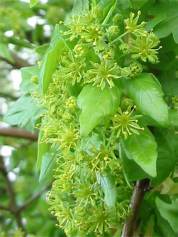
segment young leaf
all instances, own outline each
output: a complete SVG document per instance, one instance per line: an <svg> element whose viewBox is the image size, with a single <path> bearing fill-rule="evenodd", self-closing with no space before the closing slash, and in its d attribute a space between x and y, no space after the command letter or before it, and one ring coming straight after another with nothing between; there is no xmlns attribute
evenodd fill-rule
<svg viewBox="0 0 178 237"><path fill-rule="evenodd" d="M159 125L166 126L168 123L168 107L164 100L163 99L163 93L160 85L156 79L152 74L151 74L146 73L142 74L136 78L128 81L127 86L128 92L130 96L134 101L140 111L145 115L147 115L156 121Z"/></svg>
<svg viewBox="0 0 178 237"><path fill-rule="evenodd" d="M178 43L177 33L178 27L177 28L178 20L178 16L172 16L174 17L170 16L172 17L167 18L156 26L154 32L159 38L163 38L166 37L172 33L173 35L173 37L176 43Z"/></svg>
<svg viewBox="0 0 178 237"><path fill-rule="evenodd" d="M113 178L107 175L106 176L98 175L97 175L97 179L99 184L100 184L102 189L104 193L104 200L106 205L111 208L115 206L117 193L116 190L116 186L115 188L114 181L111 179Z"/></svg>
<svg viewBox="0 0 178 237"><path fill-rule="evenodd" d="M98 5L99 5L102 10L102 15L104 19L103 18L103 23L107 23L107 19L111 18L110 17L111 14L112 16L112 13L116 6L117 1L115 0L100 0Z"/></svg>
<svg viewBox="0 0 178 237"><path fill-rule="evenodd" d="M127 139L123 139L121 142L121 147L124 151L128 159L134 160L143 170L151 176L154 177L156 176L156 170L157 150L157 145L154 137L151 132L147 129L143 130L139 135L135 134L131 135Z"/></svg>
<svg viewBox="0 0 178 237"><path fill-rule="evenodd" d="M32 82L33 78L39 79L38 78L39 72L39 68L36 66L31 66L29 67L25 67L21 68L22 81L21 86L21 91L25 94L29 94L34 91L34 90L37 86L37 84L35 85L36 84Z"/></svg>
<svg viewBox="0 0 178 237"><path fill-rule="evenodd" d="M37 170L40 170L39 181L43 183L48 183L51 181L54 167L55 166L56 158L55 153L56 155L56 149L55 147L48 144L43 141L43 133L41 129L40 131L38 141L38 152L36 166Z"/></svg>
<svg viewBox="0 0 178 237"><path fill-rule="evenodd" d="M150 21L147 26L148 26L147 29L150 30L154 28L154 32L159 38L163 38L169 36L171 33L176 43L178 43L178 26L177 28L178 20L178 16L177 9L178 5L177 1L163 1L159 3L150 8L150 13L153 17Z"/></svg>
<svg viewBox="0 0 178 237"><path fill-rule="evenodd" d="M43 134L42 130L40 130L38 138L38 152L36 166L38 170L40 169L42 162L44 156L48 153L50 149L50 145L44 142L43 141Z"/></svg>
<svg viewBox="0 0 178 237"><path fill-rule="evenodd" d="M65 20L65 23L69 24L72 20L73 17L76 16L82 15L87 11L89 10L89 1L87 0L74 0L73 2L73 6L72 10L67 16Z"/></svg>
<svg viewBox="0 0 178 237"><path fill-rule="evenodd" d="M146 174L143 170L137 163L127 157L123 149L120 147L119 151L120 157L122 160L124 171L125 174L127 179L129 180L127 181L133 181L140 180L145 178L149 178L150 177L147 173Z"/></svg>
<svg viewBox="0 0 178 237"><path fill-rule="evenodd" d="M15 102L11 105L4 119L5 121L6 122L12 125L17 125L21 127L33 128L34 123L35 121L40 115L42 111L41 107L40 109L39 107L30 96L24 96L22 97L21 97Z"/></svg>
<svg viewBox="0 0 178 237"><path fill-rule="evenodd" d="M81 149L87 153L87 154L91 155L93 154L93 150L97 150L99 151L101 147L102 143L102 140L101 140L99 135L97 133L93 133L92 135L88 137L83 137L85 138L81 139Z"/></svg>
<svg viewBox="0 0 178 237"><path fill-rule="evenodd" d="M174 133L176 132L175 131L170 129L155 129L154 131L154 135L158 145L158 150L157 169L157 176L153 181L154 184L158 184L162 182L166 177L168 177L171 172L174 168L176 164L177 160L178 152L178 135Z"/></svg>
<svg viewBox="0 0 178 237"><path fill-rule="evenodd" d="M157 196L155 203L156 201L156 205L160 214L170 225L176 234L178 234L178 226L177 222L178 210L178 199L173 199L171 203L168 203L164 201L158 197Z"/></svg>
<svg viewBox="0 0 178 237"><path fill-rule="evenodd" d="M155 227L155 231L159 232L157 233L158 234L153 236L155 237L164 237L162 236L169 237L177 237L177 236L172 229L168 222L163 218L162 217L158 211L159 211L159 209L156 213L157 225Z"/></svg>
<svg viewBox="0 0 178 237"><path fill-rule="evenodd" d="M87 136L92 130L94 128L106 117L111 115L117 110L120 103L120 91L117 87L111 88L107 88L107 87L102 90L99 88L91 86L85 86L79 95L78 100L78 105L81 110L82 110L80 116L79 121L80 119L80 131L82 136Z"/></svg>
<svg viewBox="0 0 178 237"><path fill-rule="evenodd" d="M73 7L71 15L73 16L76 15L80 15L84 14L85 11L89 10L89 1L87 0L74 0Z"/></svg>
<svg viewBox="0 0 178 237"><path fill-rule="evenodd" d="M170 109L169 112L169 124L173 127L178 127L178 111L176 110Z"/></svg>
<svg viewBox="0 0 178 237"><path fill-rule="evenodd" d="M65 40L61 37L60 32L59 25L56 25L52 38L50 45L45 55L41 66L39 78L40 80L40 87L43 94L45 94L52 79L52 75L54 72L57 66L58 62L58 60L61 54L65 49L66 47Z"/></svg>
<svg viewBox="0 0 178 237"><path fill-rule="evenodd" d="M39 179L40 182L44 182L49 183L51 181L53 173L53 170L55 166L56 160L54 155L50 152L45 154L42 160Z"/></svg>

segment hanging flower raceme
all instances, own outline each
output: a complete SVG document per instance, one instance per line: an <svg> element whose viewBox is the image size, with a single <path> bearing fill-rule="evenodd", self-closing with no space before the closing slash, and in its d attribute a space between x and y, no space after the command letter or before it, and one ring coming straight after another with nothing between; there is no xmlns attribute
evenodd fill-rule
<svg viewBox="0 0 178 237"><path fill-rule="evenodd" d="M56 216L59 225L69 237L73 235L82 237L91 235L95 237L112 236L117 227L118 222L122 224L129 212L129 207L128 202L131 188L127 186L122 170L122 164L119 156L116 151L119 138L126 138L134 134L139 134L143 129L139 124L139 116L134 106L123 106L125 91L122 91L123 82L130 82L127 78L132 80L143 71L144 66L140 63L148 61L153 63L157 62L158 45L159 41L154 34L146 31L144 27L146 23L139 23L140 12L136 16L132 12L129 18L125 21L116 14L112 5L106 17L100 6L94 3L80 15L71 17L61 28L66 30L62 30L61 34L64 38L66 50L59 57L59 61L46 94L42 100L45 110L43 120L45 123L40 127L44 133L44 140L48 143L54 143L60 149L60 155L58 155L52 188L48 197L51 212ZM80 127L82 119L81 112L77 105L79 96L84 87L91 88L97 88L97 93L101 93L105 101L102 108L103 120L97 115L101 112L92 110L96 103L92 100L88 102L91 112L91 116L95 115L98 123L85 137L80 134ZM104 106L109 102L112 108L107 114ZM105 100L108 94L111 96L111 101ZM86 98L83 98L84 110L87 109L85 103ZM127 104L132 105L130 98L127 98ZM121 108L116 112L120 102ZM86 119L90 120L89 115ZM109 191L105 190L109 187Z"/></svg>
<svg viewBox="0 0 178 237"><path fill-rule="evenodd" d="M137 36L138 35L143 35L143 37L146 33L145 28L145 22L141 22L140 24L138 23L140 15L141 15L141 13L139 10L136 16L134 13L130 13L130 17L124 21L125 25L126 32L131 33Z"/></svg>

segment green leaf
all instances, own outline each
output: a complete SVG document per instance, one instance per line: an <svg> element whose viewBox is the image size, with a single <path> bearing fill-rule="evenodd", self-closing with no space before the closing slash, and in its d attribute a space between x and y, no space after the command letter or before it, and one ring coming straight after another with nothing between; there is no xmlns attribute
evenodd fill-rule
<svg viewBox="0 0 178 237"><path fill-rule="evenodd" d="M170 126L177 127L178 127L178 110L170 109L169 112L169 122Z"/></svg>
<svg viewBox="0 0 178 237"><path fill-rule="evenodd" d="M60 30L59 25L56 25L54 31L50 45L46 53L42 62L42 66L41 66L39 78L40 78L40 87L43 94L45 94L51 81L52 81L52 76L57 67L59 58L62 53L66 48L66 44L64 39L62 38L60 34Z"/></svg>
<svg viewBox="0 0 178 237"><path fill-rule="evenodd" d="M73 6L72 11L68 14L67 15L65 19L65 23L70 24L70 23L72 20L73 16L77 16L82 15L87 11L89 10L89 1L87 0L74 0L73 2Z"/></svg>
<svg viewBox="0 0 178 237"><path fill-rule="evenodd" d="M132 6L134 9L141 9L139 8L144 7L142 6L148 2L148 0L131 0Z"/></svg>
<svg viewBox="0 0 178 237"><path fill-rule="evenodd" d="M100 0L98 4L102 10L102 15L104 22L103 20L103 24L106 24L108 19L111 17L112 13L114 10L116 6L117 1L115 0Z"/></svg>
<svg viewBox="0 0 178 237"><path fill-rule="evenodd" d="M43 182L48 183L51 181L53 173L53 170L55 166L56 159L56 155L57 150L55 146L51 146L51 144L48 144L43 141L43 132L40 130L38 141L38 153L37 160L36 164L37 170L40 170L39 181L45 183Z"/></svg>
<svg viewBox="0 0 178 237"><path fill-rule="evenodd" d="M38 78L39 72L39 68L36 66L31 66L29 67L25 67L21 68L22 81L21 86L21 90L23 94L28 94L32 93L37 86L37 83L36 85L32 82L33 78L39 79Z"/></svg>
<svg viewBox="0 0 178 237"><path fill-rule="evenodd" d="M81 149L85 152L90 155L92 155L94 150L98 150L99 151L101 147L102 143L102 141L100 137L97 133L93 133L90 137L85 137L82 139L81 140Z"/></svg>
<svg viewBox="0 0 178 237"><path fill-rule="evenodd" d="M149 178L150 176L144 172L142 168L133 160L129 159L126 155L124 149L123 149L120 147L119 151L120 157L122 160L124 171L125 174L128 181L130 182L143 179L145 178Z"/></svg>
<svg viewBox="0 0 178 237"><path fill-rule="evenodd" d="M100 184L102 189L104 193L104 201L107 206L111 208L113 208L115 206L116 202L116 198L117 194L116 189L114 182L114 181L111 176L105 175L106 176L101 175L97 175L97 179L99 184Z"/></svg>
<svg viewBox="0 0 178 237"><path fill-rule="evenodd" d="M163 38L168 36L173 33L173 37L176 43L178 43L178 14L177 9L178 5L177 1L162 1L156 4L152 4L152 7L149 7L149 15L152 15L152 18L149 23L148 21L147 28L149 30L154 28L154 32L159 38Z"/></svg>
<svg viewBox="0 0 178 237"><path fill-rule="evenodd" d="M118 0L118 4L120 9L123 10L129 9L132 5L131 2L131 0Z"/></svg>
<svg viewBox="0 0 178 237"><path fill-rule="evenodd" d="M178 82L176 74L176 69L173 69L172 66L170 71L170 68L166 70L166 69L163 71L162 72L160 76L160 81L163 89L166 95L173 97L178 95L178 89L177 91L178 86ZM173 62L174 59L167 56L169 55L167 53L166 57L168 58L169 62ZM165 61L168 66L168 64L165 59L163 57L164 63ZM162 62L161 66L162 68L163 66L163 62ZM177 65L177 61L176 60L175 65ZM170 45L170 42L167 43ZM171 46L174 47L175 47L175 45ZM165 68L165 64L164 67ZM168 79L169 77L169 81Z"/></svg>
<svg viewBox="0 0 178 237"><path fill-rule="evenodd" d="M142 74L136 78L128 81L127 86L128 92L130 96L134 101L140 111L145 115L147 115L153 119L160 125L164 126L168 124L168 107L164 100L163 99L163 93L160 85L156 79L152 74L151 74L146 73Z"/></svg>
<svg viewBox="0 0 178 237"><path fill-rule="evenodd" d="M157 169L157 176L153 181L154 184L158 184L162 182L165 178L169 176L170 172L171 173L175 166L177 161L178 151L178 135L174 133L176 132L175 131L171 129L155 129L154 131L154 135L158 145L158 150Z"/></svg>
<svg viewBox="0 0 178 237"><path fill-rule="evenodd" d="M37 159L36 166L38 170L40 169L42 162L44 156L48 153L50 149L50 145L44 142L43 139L43 134L42 130L40 130L38 138L38 150Z"/></svg>
<svg viewBox="0 0 178 237"><path fill-rule="evenodd" d="M85 12L89 10L89 1L87 0L74 0L72 12L71 16L72 14L72 16L77 15L81 15L85 13Z"/></svg>
<svg viewBox="0 0 178 237"><path fill-rule="evenodd" d="M147 129L143 130L145 131L140 132L140 135L134 134L130 136L126 139L121 140L121 147L124 151L128 159L134 160L144 171L150 175L150 176L155 177L157 172L156 171L157 150L157 145L154 137L151 132Z"/></svg>
<svg viewBox="0 0 178 237"><path fill-rule="evenodd" d="M177 31L178 27L177 25L178 23L178 16L174 16L176 17L172 17L165 20L160 23L155 27L154 32L159 38L163 38L166 37L173 32Z"/></svg>
<svg viewBox="0 0 178 237"><path fill-rule="evenodd" d="M157 226L155 226L155 231L159 232L157 233L158 234L153 236L155 237L161 237L165 236L166 237L177 237L177 236L172 229L168 222L164 219L163 219L159 213L159 212L156 213L157 221Z"/></svg>
<svg viewBox="0 0 178 237"><path fill-rule="evenodd" d="M0 56L4 58L5 59L10 60L8 61L13 62L14 61L11 55L9 50L8 45L1 43L0 44Z"/></svg>
<svg viewBox="0 0 178 237"><path fill-rule="evenodd" d="M172 32L174 40L178 45L178 25L176 28L172 29ZM177 22L178 24L178 21Z"/></svg>
<svg viewBox="0 0 178 237"><path fill-rule="evenodd" d="M43 57L43 56L46 52L49 47L49 43L45 43L45 44L38 46L35 48L35 52L38 54L39 58Z"/></svg>
<svg viewBox="0 0 178 237"><path fill-rule="evenodd" d="M177 220L178 212L178 199L173 199L171 203L168 203L164 201L158 197L157 196L156 201L155 199L156 205L160 214L170 225L174 232L178 234L178 224Z"/></svg>
<svg viewBox="0 0 178 237"><path fill-rule="evenodd" d="M42 160L40 173L39 180L40 182L44 182L44 181L48 183L49 182L50 182L52 178L53 172L54 166L55 168L56 160L54 154L50 154L52 153L50 152L44 155Z"/></svg>
<svg viewBox="0 0 178 237"><path fill-rule="evenodd" d="M39 4L39 0L30 0L30 7L34 7L38 2Z"/></svg>
<svg viewBox="0 0 178 237"><path fill-rule="evenodd" d="M34 123L35 121L40 115L42 111L34 100L29 96L25 96L21 97L15 102L11 105L6 115L5 116L4 120L11 125L17 125L21 127L24 127L33 128Z"/></svg>
<svg viewBox="0 0 178 237"><path fill-rule="evenodd" d="M93 129L94 128L103 121L103 119L111 115L116 112L120 103L120 90L116 87L112 88L104 88L102 91L100 88L94 87L89 85L84 87L79 95L78 100L78 105L81 110L82 110L80 116L79 121L80 119L80 131L82 136L87 136Z"/></svg>

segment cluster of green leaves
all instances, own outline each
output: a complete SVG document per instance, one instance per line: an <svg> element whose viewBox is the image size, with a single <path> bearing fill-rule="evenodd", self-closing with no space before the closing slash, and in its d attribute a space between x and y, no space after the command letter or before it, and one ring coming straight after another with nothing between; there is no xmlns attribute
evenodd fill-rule
<svg viewBox="0 0 178 237"><path fill-rule="evenodd" d="M175 0L165 1L147 0L79 1L75 0L73 9L64 22L56 26L49 46L40 65L39 72L34 74L40 80L36 89L42 109L38 122L41 126L39 140L37 165L40 170L40 180L48 181L54 178L53 186L48 198L52 213L56 216L59 226L63 228L68 236L113 236L113 233L120 233L123 222L129 213L128 203L133 182L146 178L150 180L151 190L144 199L139 215L138 235L157 237L177 236L178 232L176 223L178 210L177 203L177 173L178 139L176 131L178 126L177 57L177 4ZM139 17L146 22L140 22Z"/></svg>

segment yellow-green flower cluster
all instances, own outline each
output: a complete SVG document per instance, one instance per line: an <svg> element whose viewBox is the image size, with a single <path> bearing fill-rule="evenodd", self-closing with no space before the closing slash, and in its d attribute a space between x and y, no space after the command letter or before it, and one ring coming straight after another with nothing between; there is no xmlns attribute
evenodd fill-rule
<svg viewBox="0 0 178 237"><path fill-rule="evenodd" d="M138 115L133 115L135 107L133 108L129 108L125 111L123 112L120 107L117 114L115 114L112 120L113 124L112 126L113 132L114 132L116 137L118 137L122 136L126 139L129 135L135 134L139 134L139 131L144 129L140 127L138 123L138 119L140 116Z"/></svg>
<svg viewBox="0 0 178 237"><path fill-rule="evenodd" d="M129 102L131 106L127 107L122 103L117 113L110 117L105 125L96 127L88 136L84 138L80 136L79 127L79 118L80 112L77 106L77 96L85 84L89 84L95 87L112 89L121 78L133 78L143 71L143 67L140 61L149 61L153 63L157 61L157 46L159 42L156 36L152 32L147 32L144 28L144 23L138 23L140 12L136 16L132 13L129 18L120 23L120 19L117 15L111 17L107 17L103 20L101 12L98 6L94 5L91 9L80 16L75 16L65 25L65 29L62 33L68 48L59 58L59 64L54 74L46 94L42 99L42 103L45 109L42 126L41 128L44 135L44 141L48 143L58 145L60 152L57 156L57 161L53 185L48 197L51 211L56 217L59 225L69 237L73 235L82 237L92 234L96 237L111 236L117 231L118 223L122 223L129 211L129 207L128 203L130 192L123 175L121 162L116 151L119 137L123 137L126 139L133 134L138 134L143 128L140 127L134 105ZM107 193L106 188L111 188ZM123 27L118 28L121 23Z"/></svg>
<svg viewBox="0 0 178 237"><path fill-rule="evenodd" d="M136 16L135 17L135 13L131 13L129 18L125 20L125 27L126 31L128 34L129 41L129 45L125 44L124 45L127 50L128 53L132 54L131 57L135 59L140 59L144 62L148 61L152 63L157 63L158 61L158 57L157 55L160 48L158 46L160 42L157 36L152 32L147 32L145 29L145 23L143 22L140 24L138 24L139 17L141 13L140 10ZM134 35L131 38L130 35Z"/></svg>
<svg viewBox="0 0 178 237"><path fill-rule="evenodd" d="M75 96L70 96L66 87L63 93L63 87L60 83L61 78L54 73L53 82L50 86L47 95L43 100L43 104L47 109L44 116L45 122L41 129L44 133L44 141L50 143L57 144L60 148L60 152L58 155L53 185L48 197L51 212L55 215L58 221L58 225L66 232L67 236L71 236L73 232L77 232L77 236L88 236L86 235L92 233L96 236L100 237L107 233L110 234L117 230L117 224L122 222L129 212L128 203L130 193L130 189L126 185L122 172L122 168L120 162L114 152L114 143L110 141L107 129L105 129L105 140L100 139L95 133L84 140L80 139L79 131L78 116L79 112L77 108ZM105 176L111 174L108 178L112 177L114 187L116 190L117 196L111 209L104 200L106 195L98 179L98 176ZM69 120L65 119L64 114L69 116ZM61 92L56 94L57 90Z"/></svg>
<svg viewBox="0 0 178 237"><path fill-rule="evenodd" d="M90 10L85 12L81 15L73 16L68 23L64 24L66 30L61 32L66 41L73 45L73 48L69 47L70 48L69 52L64 54L61 58L59 67L59 71L63 78L68 83L73 85L77 83L82 85L87 84L91 84L100 88L103 89L108 86L111 88L114 87L116 82L121 78L132 78L140 74L143 70L141 62L147 62L154 63L158 62L158 48L159 40L153 32L149 32L145 30L145 23L143 22L139 23L140 12L136 15L133 13L130 14L129 18L124 21L120 19L116 21L117 15L112 17L112 19L108 18L101 20L101 9L95 4Z"/></svg>
<svg viewBox="0 0 178 237"><path fill-rule="evenodd" d="M128 202L129 190L124 181L122 174L121 167L117 159L103 153L102 148L98 153L90 155L85 152L79 151L71 152L63 154L58 160L57 169L55 173L55 180L53 184L52 189L48 197L51 211L57 218L59 226L65 230L67 236L71 236L72 232L77 232L77 236L86 236L92 233L96 236L101 237L105 234L110 234L117 229L117 223L122 223L128 214ZM103 174L105 170L110 170L114 179L114 185L116 188L117 198L112 208L110 207L104 202L105 194L96 176ZM121 194L119 193L122 188Z"/></svg>

